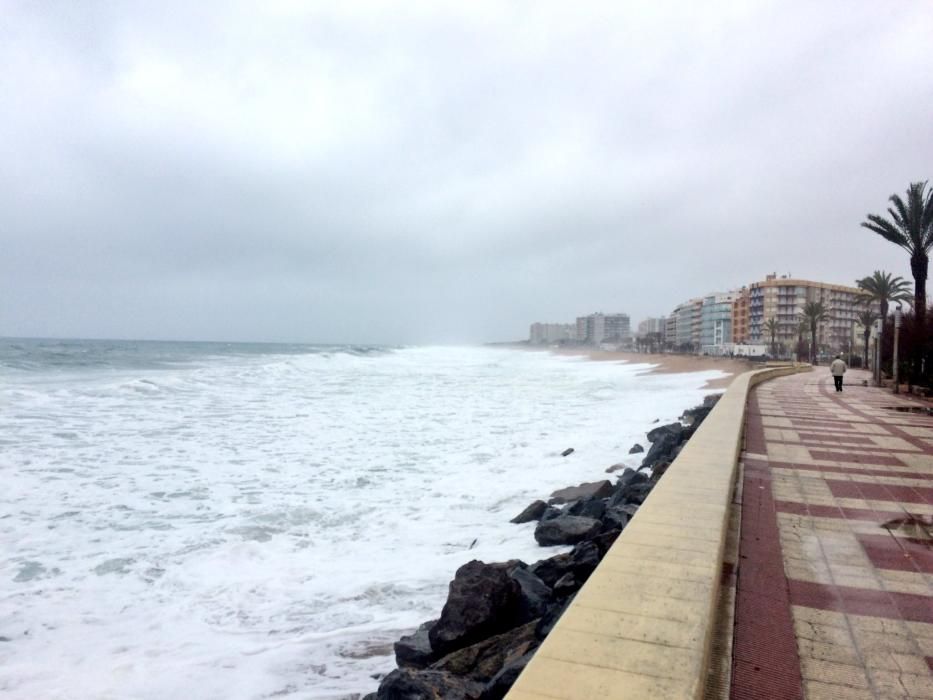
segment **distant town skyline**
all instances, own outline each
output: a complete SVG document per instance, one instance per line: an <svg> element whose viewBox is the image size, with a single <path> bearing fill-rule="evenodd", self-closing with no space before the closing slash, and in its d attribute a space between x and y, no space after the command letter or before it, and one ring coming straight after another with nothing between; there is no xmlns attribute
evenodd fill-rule
<svg viewBox="0 0 933 700"><path fill-rule="evenodd" d="M735 288L769 272L848 285L878 268L910 278L906 256L859 224L868 212L885 213L889 195L933 176L933 76L928 69L933 8L927 0L754 3L536 3L533 9L506 3L231 3L208 0L192 4L5 3L0 11L0 87L8 97L0 114L0 336L411 344L512 340L525 337L531 320L573 319L582 313L625 311L633 321L666 313L692 293Z"/></svg>

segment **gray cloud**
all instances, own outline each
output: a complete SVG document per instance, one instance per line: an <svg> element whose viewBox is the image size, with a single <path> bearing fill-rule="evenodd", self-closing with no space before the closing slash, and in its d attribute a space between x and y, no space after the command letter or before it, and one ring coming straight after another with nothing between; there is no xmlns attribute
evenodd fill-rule
<svg viewBox="0 0 933 700"><path fill-rule="evenodd" d="M521 337L533 320L564 320L595 310L628 312L635 318L664 313L683 298L752 282L771 270L845 284L879 267L909 277L908 261L897 249L857 226L867 212L883 211L888 195L933 174L933 77L927 68L933 13L927 2L916 0L885 7L869 2L731 4L690 9L679 3L533 4L414 3L252 4L21 3L0 7L0 89L7 98L0 114L0 334L376 342L470 341Z"/></svg>

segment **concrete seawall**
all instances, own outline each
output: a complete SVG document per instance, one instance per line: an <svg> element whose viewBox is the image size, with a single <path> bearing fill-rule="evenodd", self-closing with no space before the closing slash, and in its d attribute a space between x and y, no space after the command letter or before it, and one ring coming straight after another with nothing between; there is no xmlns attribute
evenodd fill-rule
<svg viewBox="0 0 933 700"><path fill-rule="evenodd" d="M507 695L507 700L557 698L571 700L630 698L702 698L712 644L730 505L743 438L746 404L750 388L763 381L811 368L784 366L748 372L735 379L599 565Z"/></svg>

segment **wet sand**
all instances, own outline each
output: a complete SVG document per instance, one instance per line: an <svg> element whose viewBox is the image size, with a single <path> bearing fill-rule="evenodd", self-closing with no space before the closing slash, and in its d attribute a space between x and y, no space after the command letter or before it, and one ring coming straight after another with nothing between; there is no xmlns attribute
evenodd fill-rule
<svg viewBox="0 0 933 700"><path fill-rule="evenodd" d="M524 346L527 350L538 351L548 351L559 355L584 356L596 361L612 361L656 365L649 371L660 373L678 373L717 370L730 373L730 376L708 381L704 388L717 389L726 389L735 377L744 372L761 367L761 365L743 359L677 354L644 353L608 351L582 347L558 348L543 348Z"/></svg>

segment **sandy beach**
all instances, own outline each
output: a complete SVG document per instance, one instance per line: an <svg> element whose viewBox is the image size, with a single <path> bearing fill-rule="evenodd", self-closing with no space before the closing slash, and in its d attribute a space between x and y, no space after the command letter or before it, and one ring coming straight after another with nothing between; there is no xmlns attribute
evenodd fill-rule
<svg viewBox="0 0 933 700"><path fill-rule="evenodd" d="M533 351L546 351L561 355L584 356L596 361L612 361L655 365L650 372L665 373L678 373L717 370L730 373L730 376L708 381L705 388L713 389L726 389L735 377L742 373L756 368L755 364L743 359L679 354L643 353L601 350L583 347L572 347L558 348L526 346L517 346Z"/></svg>

